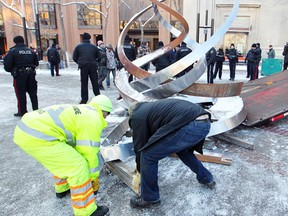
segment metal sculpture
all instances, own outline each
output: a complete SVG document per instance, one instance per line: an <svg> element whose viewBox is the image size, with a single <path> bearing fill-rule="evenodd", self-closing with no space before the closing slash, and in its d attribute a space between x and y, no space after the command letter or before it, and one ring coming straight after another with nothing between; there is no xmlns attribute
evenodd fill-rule
<svg viewBox="0 0 288 216"><path fill-rule="evenodd" d="M116 76L116 85L122 95L126 109L132 101L151 101L163 98L179 96L177 97L181 99L185 98L195 103L195 96L203 96L202 102L212 102L211 107L207 108L212 112L215 120L211 126L212 135L224 132L237 126L245 120L246 116L242 99L239 96L244 83L220 84L200 84L195 83L203 74L206 69L205 53L221 39L227 31L233 22L237 14L239 6L239 0L235 0L231 14L226 21L213 36L212 36L204 43L200 45L189 35L189 26L183 17L177 12L173 10L163 3L164 1L150 0L152 4L133 16L123 30L120 36L117 47L119 58L124 67ZM167 29L176 36L176 39L159 49L132 62L129 61L124 52L123 45L125 35L127 34L131 25L143 14L152 8L159 22ZM173 64L154 74L148 72L140 68L142 66L169 51L178 45L181 41L185 41L188 46L192 48L193 52ZM164 19L158 11L158 7L160 7L168 12L175 17L183 26L182 31L177 30ZM197 61L196 66L182 77L175 79L173 77ZM127 72L135 76L138 80L128 83L127 79ZM232 106L236 100L239 107L236 109ZM226 109L230 99L230 109ZM225 100L217 97L226 97ZM221 111L221 107L226 108ZM205 95L208 91L210 94Z"/></svg>

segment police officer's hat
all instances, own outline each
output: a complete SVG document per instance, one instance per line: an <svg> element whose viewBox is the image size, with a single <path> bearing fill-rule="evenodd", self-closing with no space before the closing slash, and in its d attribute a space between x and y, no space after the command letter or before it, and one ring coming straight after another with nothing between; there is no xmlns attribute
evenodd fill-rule
<svg viewBox="0 0 288 216"><path fill-rule="evenodd" d="M16 44L20 43L24 43L24 38L22 36L18 35L19 36L15 36L13 39L13 42Z"/></svg>

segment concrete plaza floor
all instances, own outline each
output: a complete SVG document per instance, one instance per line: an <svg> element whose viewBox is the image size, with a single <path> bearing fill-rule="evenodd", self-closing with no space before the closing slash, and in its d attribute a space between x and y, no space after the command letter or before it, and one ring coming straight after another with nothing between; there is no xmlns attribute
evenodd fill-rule
<svg viewBox="0 0 288 216"><path fill-rule="evenodd" d="M232 159L232 165L228 166L210 163L203 164L212 172L217 183L216 188L212 190L205 188L198 183L194 174L176 158L166 158L159 162L159 184L162 204L158 208L137 210L132 208L128 205L130 197L134 195L131 189L126 186L118 177L110 173L102 172L100 177L101 187L97 197L97 204L106 205L110 208L110 216L175 216L283 216L288 215L288 131L287 117L271 125L259 127L251 127L239 126L231 131L233 135L246 140L254 144L254 150L250 150L224 142L213 141L211 148L205 149L204 153L219 155ZM34 159L13 143L13 131L20 119L12 115L16 112L16 100L12 84L12 77L3 70L3 66L0 66L0 155L1 172L0 179L0 216L60 216L73 215L70 198L56 199L54 190L52 175ZM39 106L43 107L55 104L77 104L80 99L80 88L79 71L73 68L60 70L62 77L51 77L48 69L37 70ZM119 106L117 102L118 92L115 85L101 92L112 100L115 108ZM245 70L239 66L236 75L236 81L247 81ZM229 75L226 67L221 82L228 82ZM90 99L94 96L90 88ZM29 111L31 106L27 95ZM205 73L201 79L205 80ZM215 82L220 82L217 78Z"/></svg>

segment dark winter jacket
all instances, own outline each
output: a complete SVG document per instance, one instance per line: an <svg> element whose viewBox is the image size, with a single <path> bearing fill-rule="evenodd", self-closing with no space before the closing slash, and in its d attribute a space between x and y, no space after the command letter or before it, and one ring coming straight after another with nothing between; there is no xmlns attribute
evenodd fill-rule
<svg viewBox="0 0 288 216"><path fill-rule="evenodd" d="M137 104L129 121L130 127L132 128L133 132L134 151L137 152L141 151L149 146L154 145L162 139L169 134L178 130L193 121L198 117L207 113L210 117L210 113L205 110L201 107L188 101L177 99L163 99L158 101L152 102L142 102Z"/></svg>
<svg viewBox="0 0 288 216"><path fill-rule="evenodd" d="M91 44L89 40L83 40L83 42L76 46L73 52L73 60L78 64L80 68L85 65L91 63L96 63L100 60L100 56L98 48L97 49L96 45Z"/></svg>
<svg viewBox="0 0 288 216"><path fill-rule="evenodd" d="M47 52L48 62L54 64L59 64L61 59L60 60L60 56L58 50L54 47L50 47L52 48L49 48Z"/></svg>
<svg viewBox="0 0 288 216"><path fill-rule="evenodd" d="M216 59L216 50L213 46L206 54L206 59L207 65L210 65L215 63Z"/></svg>
<svg viewBox="0 0 288 216"><path fill-rule="evenodd" d="M284 45L286 46L284 47L282 55L284 56L284 63L288 63L288 45Z"/></svg>
<svg viewBox="0 0 288 216"><path fill-rule="evenodd" d="M219 48L216 53L216 60L215 58L216 62L224 62L225 60L225 55L223 49Z"/></svg>
<svg viewBox="0 0 288 216"><path fill-rule="evenodd" d="M135 108L129 121L129 125L133 131L133 138L134 150L136 154L137 170L140 170L139 166L140 162L140 152L145 149L153 145L156 145L161 142L164 137L174 132L187 125L198 117L207 114L211 117L210 113L208 112L198 105L185 100L177 99L163 99L158 101L152 102L142 102L137 104ZM198 152L202 153L202 144L200 151L197 147ZM202 140L199 144L204 142Z"/></svg>
<svg viewBox="0 0 288 216"><path fill-rule="evenodd" d="M228 55L229 62L237 62L238 60L238 54L236 49L234 48L230 48L228 51L227 57Z"/></svg>
<svg viewBox="0 0 288 216"><path fill-rule="evenodd" d="M39 65L39 61L38 60L37 55L33 50L29 48L23 43L19 44L18 44L11 48L4 58L4 69L8 72L12 72L13 68L27 67L31 67L35 68Z"/></svg>
<svg viewBox="0 0 288 216"><path fill-rule="evenodd" d="M247 54L245 59L245 63L246 61L250 62L255 63L258 61L257 59L257 55L258 51L255 49L250 49Z"/></svg>
<svg viewBox="0 0 288 216"><path fill-rule="evenodd" d="M172 62L170 62L170 53L168 52L166 53L165 53L156 59L153 60L152 63L155 67L156 68L156 72L157 72L169 66ZM158 49L162 47L164 46L162 45L161 45L156 48Z"/></svg>
<svg viewBox="0 0 288 216"><path fill-rule="evenodd" d="M100 61L99 62L99 66L105 66L106 68L107 64L107 59L106 50L107 49L98 47L99 52L100 56L99 54L100 58L99 56Z"/></svg>
<svg viewBox="0 0 288 216"><path fill-rule="evenodd" d="M176 61L180 60L181 59L193 51L188 47L185 45L181 45L179 49L176 53Z"/></svg>

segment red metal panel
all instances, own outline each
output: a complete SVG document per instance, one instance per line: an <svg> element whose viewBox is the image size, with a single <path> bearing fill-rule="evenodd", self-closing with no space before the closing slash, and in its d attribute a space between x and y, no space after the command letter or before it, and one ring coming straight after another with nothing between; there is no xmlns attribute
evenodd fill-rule
<svg viewBox="0 0 288 216"><path fill-rule="evenodd" d="M247 112L247 119L244 123L245 125L250 126L262 124L265 124L270 121L270 119L280 114L288 112L288 71L282 71L284 72L277 73L273 75L249 82L245 84L242 91L241 96L244 102L244 106Z"/></svg>

